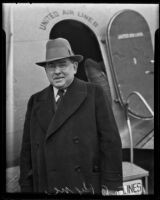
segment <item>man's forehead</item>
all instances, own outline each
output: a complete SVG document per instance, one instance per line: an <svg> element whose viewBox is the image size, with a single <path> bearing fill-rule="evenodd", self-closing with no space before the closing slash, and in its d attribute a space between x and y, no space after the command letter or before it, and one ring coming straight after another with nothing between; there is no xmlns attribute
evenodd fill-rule
<svg viewBox="0 0 160 200"><path fill-rule="evenodd" d="M61 59L53 62L50 64L60 64L58 63L62 64L60 63L65 63L69 61L70 62L72 61L68 58L63 58L65 59Z"/></svg>

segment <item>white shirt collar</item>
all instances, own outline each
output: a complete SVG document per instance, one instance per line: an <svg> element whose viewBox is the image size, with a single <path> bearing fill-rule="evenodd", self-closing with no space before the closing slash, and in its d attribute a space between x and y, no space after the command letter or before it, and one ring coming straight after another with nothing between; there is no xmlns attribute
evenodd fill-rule
<svg viewBox="0 0 160 200"><path fill-rule="evenodd" d="M54 97L56 101L58 100L59 96L60 95L57 95L59 89L57 89L57 88L53 86L54 93ZM66 93L67 89L64 89L64 95Z"/></svg>
<svg viewBox="0 0 160 200"><path fill-rule="evenodd" d="M53 87L55 100L56 98L58 95L57 96L58 90L58 89L54 87Z"/></svg>
<svg viewBox="0 0 160 200"><path fill-rule="evenodd" d="M57 95L59 89L57 89L57 88L53 86L54 93L54 97L56 101L58 100L59 96L60 95ZM66 87L64 90L64 95L66 93L67 89ZM74 77L72 81L70 84L70 86L73 81L74 81Z"/></svg>

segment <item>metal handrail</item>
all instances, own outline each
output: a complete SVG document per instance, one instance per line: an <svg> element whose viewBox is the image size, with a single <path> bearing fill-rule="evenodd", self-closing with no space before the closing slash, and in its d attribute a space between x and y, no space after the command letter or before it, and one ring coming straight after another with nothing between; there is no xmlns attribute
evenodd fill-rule
<svg viewBox="0 0 160 200"><path fill-rule="evenodd" d="M127 100L125 105L125 109L127 121L128 129L129 129L130 143L130 160L132 164L133 162L134 157L133 150L133 140L132 131L131 124L128 112L129 98L133 95L137 95L140 99L145 105L148 109L154 118L154 113L151 108L147 102L139 92L135 91L134 91L128 95Z"/></svg>
<svg viewBox="0 0 160 200"><path fill-rule="evenodd" d="M129 103L128 100L131 96L135 94L135 96L136 94L145 105L148 109L153 117L154 117L154 112L153 111L147 102L139 92L135 91L134 91L130 93L127 98L127 105Z"/></svg>
<svg viewBox="0 0 160 200"><path fill-rule="evenodd" d="M127 123L129 132L130 144L130 162L133 163L133 157L134 159L133 150L133 142L132 131L131 124L128 112L128 105L126 102L125 107L125 111Z"/></svg>

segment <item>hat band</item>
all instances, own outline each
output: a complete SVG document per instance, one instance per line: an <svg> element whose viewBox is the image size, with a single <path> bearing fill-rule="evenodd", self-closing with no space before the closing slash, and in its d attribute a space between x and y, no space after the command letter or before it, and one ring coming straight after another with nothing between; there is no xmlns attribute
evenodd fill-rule
<svg viewBox="0 0 160 200"><path fill-rule="evenodd" d="M64 57L69 57L74 55L72 51L70 49L63 47L59 47L57 48L49 48L46 53L46 60L55 59L63 57L66 58Z"/></svg>

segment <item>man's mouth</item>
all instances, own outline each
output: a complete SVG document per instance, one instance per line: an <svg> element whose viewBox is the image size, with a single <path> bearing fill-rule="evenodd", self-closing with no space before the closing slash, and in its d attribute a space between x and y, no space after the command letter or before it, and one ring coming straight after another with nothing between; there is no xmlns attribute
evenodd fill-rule
<svg viewBox="0 0 160 200"><path fill-rule="evenodd" d="M53 79L55 80L59 80L59 81L65 78L63 77L57 77Z"/></svg>

